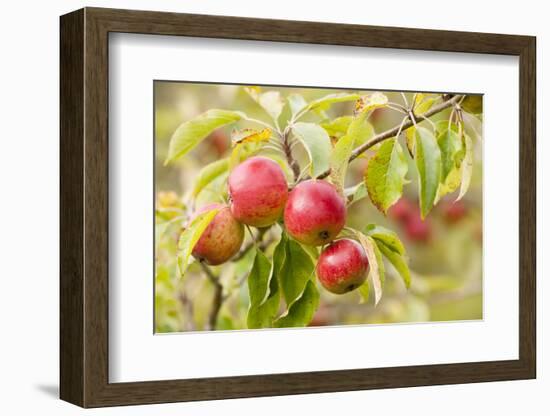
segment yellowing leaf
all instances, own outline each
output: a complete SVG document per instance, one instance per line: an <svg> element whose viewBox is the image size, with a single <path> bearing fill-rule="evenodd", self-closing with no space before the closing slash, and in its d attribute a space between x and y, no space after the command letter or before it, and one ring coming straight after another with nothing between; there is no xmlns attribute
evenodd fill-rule
<svg viewBox="0 0 550 416"><path fill-rule="evenodd" d="M385 214L390 207L401 198L405 176L408 170L408 164L406 160L400 144L395 138L384 141L373 158L369 160L367 168L365 172L365 182L369 197L373 203L379 210Z"/></svg>
<svg viewBox="0 0 550 416"><path fill-rule="evenodd" d="M460 200L466 193L470 185L473 168L474 155L473 154L473 144L471 139L468 135L464 135L465 153L464 159L461 166L461 185L459 195L457 200Z"/></svg>
<svg viewBox="0 0 550 416"><path fill-rule="evenodd" d="M197 216L191 223L181 234L178 243L178 254L177 259L180 277L183 277L187 269L190 256L195 246L202 235L215 216L218 214L219 209L213 209Z"/></svg>
<svg viewBox="0 0 550 416"><path fill-rule="evenodd" d="M259 142L265 142L269 140L271 136L272 132L270 128L266 128L260 131L250 129L234 130L231 135L231 139L234 146L235 145L240 143Z"/></svg>
<svg viewBox="0 0 550 416"><path fill-rule="evenodd" d="M457 132L452 128L447 128L439 134L437 140L441 155L441 163L442 167L441 174L441 179L443 183L452 170L457 167L458 157L462 149L462 141Z"/></svg>
<svg viewBox="0 0 550 416"><path fill-rule="evenodd" d="M360 98L356 101L355 108L355 112L356 114L368 112L377 108L385 107L388 103L388 99L386 95L380 92L376 92L369 95L364 96Z"/></svg>
<svg viewBox="0 0 550 416"><path fill-rule="evenodd" d="M373 286L375 298L375 305L377 305L382 296L385 275L385 271L383 262L382 255L374 239L361 233L356 233L360 243L365 250L369 263L369 277Z"/></svg>
<svg viewBox="0 0 550 416"><path fill-rule="evenodd" d="M454 167L444 180L439 184L437 195L435 202L436 203L444 196L453 192L457 190L461 184L461 168Z"/></svg>
<svg viewBox="0 0 550 416"><path fill-rule="evenodd" d="M414 157L415 149L415 132L416 130L414 126L405 130L405 134L406 144L408 151L411 157Z"/></svg>
<svg viewBox="0 0 550 416"><path fill-rule="evenodd" d="M243 113L233 111L219 110L210 110L191 120L183 123L179 126L173 134L170 140L168 152L168 156L165 162L165 165L182 157L192 149L213 131L222 126L233 123L243 118Z"/></svg>

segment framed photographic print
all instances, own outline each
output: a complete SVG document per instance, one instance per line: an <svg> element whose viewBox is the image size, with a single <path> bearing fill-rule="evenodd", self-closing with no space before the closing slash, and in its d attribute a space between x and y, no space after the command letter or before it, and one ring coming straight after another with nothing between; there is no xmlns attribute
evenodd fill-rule
<svg viewBox="0 0 550 416"><path fill-rule="evenodd" d="M535 116L535 37L89 8L61 16L61 398L84 407L91 407L356 390L535 378L536 372L535 291Z"/></svg>

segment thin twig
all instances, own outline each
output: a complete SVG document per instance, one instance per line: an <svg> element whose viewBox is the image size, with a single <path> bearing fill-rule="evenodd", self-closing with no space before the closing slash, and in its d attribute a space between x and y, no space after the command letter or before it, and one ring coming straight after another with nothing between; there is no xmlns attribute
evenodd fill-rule
<svg viewBox="0 0 550 416"><path fill-rule="evenodd" d="M349 161L353 161L363 153L377 144L396 135L400 128L400 126L395 126L395 127L379 134L355 149L351 154ZM462 97L462 95L457 95L433 107L429 110L425 112L422 116L428 118L456 104ZM403 130L413 126L416 121L410 119L402 125ZM316 177L319 179L325 178L330 174L330 170L327 170Z"/></svg>
<svg viewBox="0 0 550 416"><path fill-rule="evenodd" d="M193 318L193 303L183 290L179 294L179 299L184 313L186 317L185 322L185 326L186 326L185 330L192 331L196 330Z"/></svg>
<svg viewBox="0 0 550 416"><path fill-rule="evenodd" d="M295 182L298 178L300 173L300 167L297 161L293 158L292 152L291 145L289 141L289 132L286 128L282 135L282 141L283 147L287 162L293 173Z"/></svg>
<svg viewBox="0 0 550 416"><path fill-rule="evenodd" d="M208 320L205 327L206 330L214 330L215 328L219 312L221 308L223 299L223 287L218 279L207 265L200 261L199 263L204 273L208 279L214 286L214 293L212 301L212 305L208 316Z"/></svg>

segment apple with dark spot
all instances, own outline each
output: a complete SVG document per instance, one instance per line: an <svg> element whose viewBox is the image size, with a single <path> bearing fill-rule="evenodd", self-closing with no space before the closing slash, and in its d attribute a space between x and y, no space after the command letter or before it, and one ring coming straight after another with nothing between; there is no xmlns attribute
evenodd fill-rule
<svg viewBox="0 0 550 416"><path fill-rule="evenodd" d="M199 215L218 208L219 210L203 233L193 249L192 254L196 259L210 265L218 265L224 263L234 256L239 251L244 239L244 226L235 220L228 206L214 203L205 206L199 209L194 215L191 220L195 218Z"/></svg>
<svg viewBox="0 0 550 416"><path fill-rule="evenodd" d="M346 206L343 198L332 184L322 180L309 180L300 183L290 192L284 213L284 222L288 234L296 240L306 245L317 246L326 244L335 239L346 223Z"/></svg>
<svg viewBox="0 0 550 416"><path fill-rule="evenodd" d="M231 172L228 181L231 212L235 219L241 223L257 227L266 227L271 225L281 218L288 196L288 187L285 176L280 166L273 160L263 157L251 157L239 165Z"/></svg>
<svg viewBox="0 0 550 416"><path fill-rule="evenodd" d="M322 251L317 263L316 270L317 276L322 286L331 293L338 294L343 294L356 289L364 283L368 275L369 265L368 259L365 251L359 243L350 239L341 239L335 241Z"/></svg>

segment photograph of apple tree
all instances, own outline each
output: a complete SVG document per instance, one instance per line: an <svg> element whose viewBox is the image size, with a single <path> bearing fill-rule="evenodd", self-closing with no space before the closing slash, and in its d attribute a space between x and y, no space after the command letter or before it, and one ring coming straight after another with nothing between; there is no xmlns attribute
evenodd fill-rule
<svg viewBox="0 0 550 416"><path fill-rule="evenodd" d="M219 84L154 81L155 210L155 333L200 331L477 320L482 318L482 96L468 94Z"/></svg>

